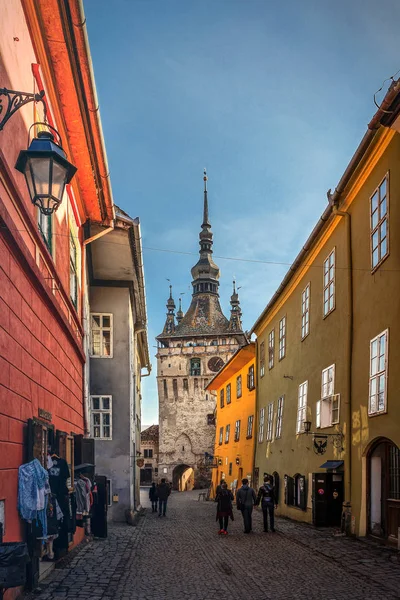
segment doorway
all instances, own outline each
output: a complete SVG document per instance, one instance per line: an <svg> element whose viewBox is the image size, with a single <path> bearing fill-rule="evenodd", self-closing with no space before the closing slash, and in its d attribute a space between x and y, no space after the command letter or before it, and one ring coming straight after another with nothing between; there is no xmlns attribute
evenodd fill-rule
<svg viewBox="0 0 400 600"><path fill-rule="evenodd" d="M312 501L313 511L313 524L316 526L341 527L342 507L344 498L343 473L328 473L313 473L313 480Z"/></svg>
<svg viewBox="0 0 400 600"><path fill-rule="evenodd" d="M386 439L380 439L373 444L368 455L368 532L372 535L385 539L396 544L400 525L400 450L394 443Z"/></svg>

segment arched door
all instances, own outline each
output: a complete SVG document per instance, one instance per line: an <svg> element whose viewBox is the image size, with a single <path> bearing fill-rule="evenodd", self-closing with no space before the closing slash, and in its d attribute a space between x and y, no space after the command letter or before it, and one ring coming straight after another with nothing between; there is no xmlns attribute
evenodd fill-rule
<svg viewBox="0 0 400 600"><path fill-rule="evenodd" d="M369 495L368 502L368 530L370 534L391 540L396 542L398 535L398 529L400 525L400 449L389 440L382 439L377 441L371 448L368 455L369 481L368 491Z"/></svg>

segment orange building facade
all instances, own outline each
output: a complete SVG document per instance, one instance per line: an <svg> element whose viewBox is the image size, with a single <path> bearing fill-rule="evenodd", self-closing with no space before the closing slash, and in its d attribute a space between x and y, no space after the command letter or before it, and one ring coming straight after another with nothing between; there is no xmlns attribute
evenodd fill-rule
<svg viewBox="0 0 400 600"><path fill-rule="evenodd" d="M221 479L225 480L232 491L236 490L242 478L247 477L251 482L253 470L255 441L255 432L254 434L256 401L255 390L255 343L252 342L238 350L211 381L207 385L206 390L215 391L217 395L216 418L216 433L214 453L214 458L216 466L213 472L211 496L215 496L215 490Z"/></svg>

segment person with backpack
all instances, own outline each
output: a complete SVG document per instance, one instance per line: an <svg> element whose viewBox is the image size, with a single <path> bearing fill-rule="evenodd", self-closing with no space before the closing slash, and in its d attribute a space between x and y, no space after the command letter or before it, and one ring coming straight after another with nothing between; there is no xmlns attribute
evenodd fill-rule
<svg viewBox="0 0 400 600"><path fill-rule="evenodd" d="M152 506L152 512L157 512L158 498L157 490L155 482L153 482L149 490L149 498L151 502Z"/></svg>
<svg viewBox="0 0 400 600"><path fill-rule="evenodd" d="M264 479L264 485L260 487L258 492L256 504L259 505L261 501L261 506L263 513L264 532L268 532L268 518L269 516L270 526L271 532L275 532L274 523L274 511L277 506L277 501L275 491L273 484L273 478L270 476L266 476Z"/></svg>
<svg viewBox="0 0 400 600"><path fill-rule="evenodd" d="M237 491L236 498L236 503L237 509L241 511L243 519L244 525L244 533L250 533L252 530L252 515L253 507L256 503L256 495L254 489L249 486L249 482L247 478L243 478L242 481L242 487Z"/></svg>
<svg viewBox="0 0 400 600"><path fill-rule="evenodd" d="M217 486L220 488L215 500L217 503L217 513L216 520L219 520L220 529L218 533L220 535L226 535L229 533L227 531L229 519L234 520L232 508L233 495L231 491L229 490L225 481L222 481L220 486Z"/></svg>

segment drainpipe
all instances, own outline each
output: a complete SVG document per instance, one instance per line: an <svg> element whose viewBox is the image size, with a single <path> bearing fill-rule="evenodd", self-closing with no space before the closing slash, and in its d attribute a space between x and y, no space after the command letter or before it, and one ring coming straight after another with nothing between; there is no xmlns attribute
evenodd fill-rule
<svg viewBox="0 0 400 600"><path fill-rule="evenodd" d="M347 349L347 364L348 362L346 389L345 410L345 418L346 422L345 437L346 458L345 471L345 500L343 504L342 521L342 531L349 535L351 534L351 514L352 454L352 401L351 403L352 387L353 341L353 267L352 244L351 215L346 211L339 211L335 203L332 208L333 215L337 215L346 218L347 246L348 282L347 280L349 309L348 322Z"/></svg>
<svg viewBox="0 0 400 600"><path fill-rule="evenodd" d="M83 402L84 408L84 422L85 436L90 437L89 412L89 400L88 396L89 380L90 375L89 370L88 345L89 347L88 336L88 324L86 320L86 324L84 327L85 342L84 347L86 351L86 361L84 367L84 377L85 381ZM107 228L95 235L83 241L82 263L81 272L81 280L88 290L86 271L86 246L96 240L100 238L114 230L114 221L111 221L111 226ZM82 305L82 314L84 324L84 316L85 318L83 302Z"/></svg>

